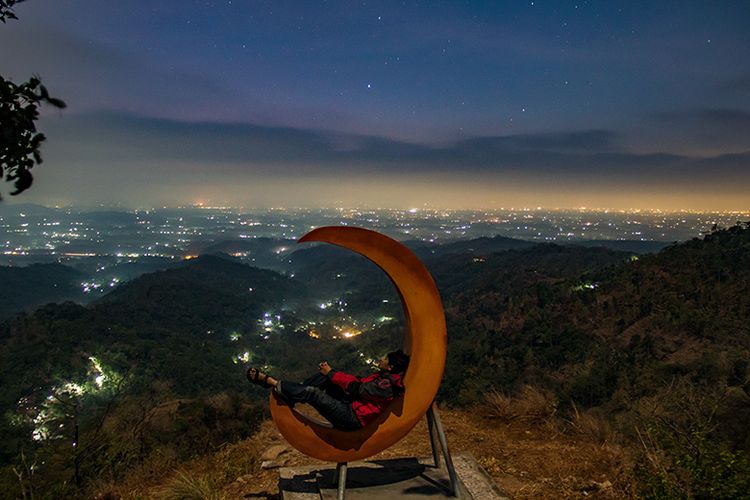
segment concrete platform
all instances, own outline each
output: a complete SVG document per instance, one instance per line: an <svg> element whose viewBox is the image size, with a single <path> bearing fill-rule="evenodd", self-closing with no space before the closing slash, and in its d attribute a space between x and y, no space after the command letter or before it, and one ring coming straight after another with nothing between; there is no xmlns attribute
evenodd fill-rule
<svg viewBox="0 0 750 500"><path fill-rule="evenodd" d="M403 458L384 460L348 463L346 499L357 500L390 498L423 499L428 497L432 499L449 498L449 481L447 472L442 468L438 469L433 466L432 458ZM279 490L284 500L302 500L335 499L337 490L334 482L335 464L328 467L322 466L288 467L280 469ZM470 454L453 455L454 464L459 481L459 497L467 500L504 499L508 498L476 462Z"/></svg>

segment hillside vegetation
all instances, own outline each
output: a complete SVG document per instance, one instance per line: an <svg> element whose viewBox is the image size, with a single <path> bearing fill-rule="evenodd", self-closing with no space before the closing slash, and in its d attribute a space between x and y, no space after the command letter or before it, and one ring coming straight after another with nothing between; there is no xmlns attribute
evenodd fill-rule
<svg viewBox="0 0 750 500"><path fill-rule="evenodd" d="M532 266L521 273L489 273L457 295L446 305L451 342L447 371L441 394L457 404L472 404L493 389L511 396L529 384L552 393L561 415L583 414L606 422L644 454L639 464L643 495L658 497L739 498L750 492L750 465L747 458L750 447L750 321L750 228L737 226L621 264L596 268L573 279L559 279L541 267Z"/></svg>
<svg viewBox="0 0 750 500"><path fill-rule="evenodd" d="M511 424L521 434L549 429L549 440L574 438L571 447L616 446L619 476L605 495L636 495L658 498L740 498L750 490L750 433L746 422L750 421L750 296L750 229L738 225L646 256L601 248L512 245L498 252L489 242L423 256L443 296L449 332L449 358L439 398L443 404L482 415L481 432L489 436ZM402 333L398 298L386 276L365 260L322 248L293 255L294 277L249 267L226 258L203 256L174 269L141 276L91 305L51 304L0 325L0 400L4 416L0 428L1 485L18 496L34 492L35 498L90 495L104 485L131 484L135 476L166 462L173 469L209 457L221 461L221 450L249 445L265 414L264 392L248 388L243 373L249 363L291 378L302 378L323 358L341 369L365 373L369 360L400 344ZM499 479L514 475L507 456L481 448L482 464ZM348 340L337 338L334 323L355 324L365 332ZM220 489L233 481L232 472L215 464L222 476L208 482ZM569 490L572 496L583 495L584 487Z"/></svg>
<svg viewBox="0 0 750 500"><path fill-rule="evenodd" d="M19 311L30 310L43 304L65 300L82 299L81 285L84 275L74 269L58 264L35 264L24 268L0 267L0 321L13 316Z"/></svg>

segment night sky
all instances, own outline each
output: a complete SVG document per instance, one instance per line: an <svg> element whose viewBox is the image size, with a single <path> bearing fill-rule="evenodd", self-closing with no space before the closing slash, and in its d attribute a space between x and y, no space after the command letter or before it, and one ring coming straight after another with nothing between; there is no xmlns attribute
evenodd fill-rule
<svg viewBox="0 0 750 500"><path fill-rule="evenodd" d="M336 206L484 208L512 206L750 210L750 1L499 2L208 1L162 0L155 2L83 0L28 0L15 8L19 19L0 26L0 74L17 82L39 73L53 95L67 101L68 110L47 112L39 127L49 137L43 148L45 162L34 169L35 186L18 197L5 196L5 203L158 205L200 202L246 206Z"/></svg>

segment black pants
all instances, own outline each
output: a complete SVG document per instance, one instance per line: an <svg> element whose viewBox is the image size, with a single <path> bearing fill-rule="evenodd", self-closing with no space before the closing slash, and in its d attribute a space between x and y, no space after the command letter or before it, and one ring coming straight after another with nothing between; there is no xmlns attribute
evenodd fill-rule
<svg viewBox="0 0 750 500"><path fill-rule="evenodd" d="M278 387L279 392L291 403L306 403L312 406L336 428L344 430L354 430L360 428L361 424L357 418L352 408L351 400L342 389L329 381L327 377L318 373L304 380L302 384L281 380Z"/></svg>

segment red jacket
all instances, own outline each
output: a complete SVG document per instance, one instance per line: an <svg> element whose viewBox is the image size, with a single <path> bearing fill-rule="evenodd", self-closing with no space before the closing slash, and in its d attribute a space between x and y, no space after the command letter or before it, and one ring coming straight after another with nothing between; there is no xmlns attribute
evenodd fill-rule
<svg viewBox="0 0 750 500"><path fill-rule="evenodd" d="M352 407L357 418L364 427L383 412L385 408L394 398L403 394L404 388L401 375L387 372L379 372L367 377L361 378L339 371L332 370L327 374L330 380L353 397Z"/></svg>

